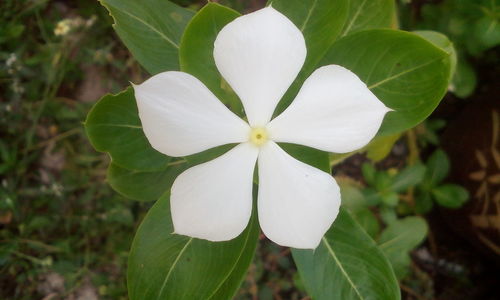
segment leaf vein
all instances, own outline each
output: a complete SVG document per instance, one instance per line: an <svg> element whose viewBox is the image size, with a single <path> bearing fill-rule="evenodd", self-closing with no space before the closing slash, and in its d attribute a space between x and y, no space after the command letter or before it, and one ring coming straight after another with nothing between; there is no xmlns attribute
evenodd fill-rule
<svg viewBox="0 0 500 300"><path fill-rule="evenodd" d="M349 283L359 298L360 299L364 300L363 296L360 293L350 277L345 270L335 254L335 253L328 243L328 241L323 236L322 240L325 245L327 249L334 259L336 263L339 267L341 271L346 278Z"/></svg>
<svg viewBox="0 0 500 300"><path fill-rule="evenodd" d="M173 41L158 29L144 20L137 16L127 11L114 6L115 9L121 12L126 14L132 18L143 24L154 32L158 34L158 35L176 48L179 49L179 45Z"/></svg>
<svg viewBox="0 0 500 300"><path fill-rule="evenodd" d="M159 297L161 296L166 285L170 277L172 272L176 266L181 257L187 248L190 244L192 242L193 238L190 238L186 243L177 256L175 260L169 270L167 274L160 290L158 294L158 298L156 299L160 299Z"/></svg>
<svg viewBox="0 0 500 300"><path fill-rule="evenodd" d="M366 0L363 0L363 1L359 6L352 18L350 22L344 31L342 35L343 36L347 34L355 22L361 12L362 9L366 2Z"/></svg>
<svg viewBox="0 0 500 300"><path fill-rule="evenodd" d="M412 72L418 69L422 68L435 62L442 58L439 58L432 60L425 63L412 68L393 75L386 78L368 86L368 87L370 90L388 82L404 75Z"/></svg>
<svg viewBox="0 0 500 300"><path fill-rule="evenodd" d="M312 4L304 21L300 28L300 31L303 32L305 28L311 17L312 13L316 6L317 2L317 0L314 0L313 4Z"/></svg>

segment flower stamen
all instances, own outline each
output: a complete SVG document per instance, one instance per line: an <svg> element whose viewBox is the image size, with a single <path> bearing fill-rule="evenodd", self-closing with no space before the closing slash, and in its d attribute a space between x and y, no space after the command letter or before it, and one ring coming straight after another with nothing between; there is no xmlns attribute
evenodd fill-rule
<svg viewBox="0 0 500 300"><path fill-rule="evenodd" d="M256 128L252 128L250 134L249 141L256 146L262 146L268 139L268 134L266 129L262 127L254 127Z"/></svg>

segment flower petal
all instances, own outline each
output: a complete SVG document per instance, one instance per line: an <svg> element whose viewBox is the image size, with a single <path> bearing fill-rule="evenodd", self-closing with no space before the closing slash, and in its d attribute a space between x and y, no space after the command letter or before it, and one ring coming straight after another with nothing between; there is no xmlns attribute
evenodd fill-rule
<svg viewBox="0 0 500 300"><path fill-rule="evenodd" d="M219 33L215 42L214 56L217 67L222 75L242 100L249 122L254 127L265 126L270 119L277 104L297 75L303 65L306 55L306 49L304 37L298 28L286 17L271 7L267 7L252 13L239 17L224 27Z"/></svg>
<svg viewBox="0 0 500 300"><path fill-rule="evenodd" d="M269 134L274 141L300 144L335 153L344 153L356 150L366 145L376 134L383 120L385 114L390 111L367 87L354 73L340 66L334 65L329 65L317 69L305 82L294 101L283 113L271 121L268 127Z"/></svg>
<svg viewBox="0 0 500 300"><path fill-rule="evenodd" d="M169 156L187 156L220 145L241 142L248 140L249 130L248 124L235 115L214 96L203 83L189 74L181 72L164 72L156 75L139 85L134 85L135 94L142 126L145 134L153 148Z"/></svg>
<svg viewBox="0 0 500 300"><path fill-rule="evenodd" d="M258 153L258 148L248 143L244 143L237 146L218 158L191 168L182 173L175 181L171 190L171 207L172 217L175 233L213 241L222 241L229 240L237 236L245 229L251 215L252 205L252 198L253 174Z"/></svg>
<svg viewBox="0 0 500 300"><path fill-rule="evenodd" d="M289 155L274 142L270 141L261 148L258 160L259 174L258 209L259 221L263 231L269 239L283 246L312 249L316 248L324 234L329 228L338 214L340 203L340 192L337 184L331 175L297 160Z"/></svg>

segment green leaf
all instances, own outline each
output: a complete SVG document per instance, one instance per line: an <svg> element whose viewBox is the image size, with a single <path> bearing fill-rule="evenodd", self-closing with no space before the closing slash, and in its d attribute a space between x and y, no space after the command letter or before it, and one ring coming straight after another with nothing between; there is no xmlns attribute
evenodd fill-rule
<svg viewBox="0 0 500 300"><path fill-rule="evenodd" d="M349 11L346 24L343 26L341 37L351 33L362 30L391 27L393 21L393 17L395 13L395 1L391 0L349 0Z"/></svg>
<svg viewBox="0 0 500 300"><path fill-rule="evenodd" d="M133 170L148 171L163 170L170 160L170 158L152 148L149 143L143 132L132 87L124 91L116 95L106 95L93 107L89 113L85 122L85 128L88 136L93 146L97 151L104 152L108 152L111 157L114 164L121 167Z"/></svg>
<svg viewBox="0 0 500 300"><path fill-rule="evenodd" d="M345 67L354 72L385 105L395 110L387 114L378 135L385 135L397 133L412 127L425 119L435 108L447 90L449 82L451 63L449 54L436 46L415 34L401 31L382 29L376 29L358 32L347 36L335 42L319 65L337 64Z"/></svg>
<svg viewBox="0 0 500 300"><path fill-rule="evenodd" d="M426 172L426 167L420 163L416 163L416 164L409 166L405 168L395 176L392 182L391 189L396 192L405 192L408 188L413 187L420 183L423 179Z"/></svg>
<svg viewBox="0 0 500 300"><path fill-rule="evenodd" d="M389 155L394 145L399 139L401 135L400 133L391 135L375 137L362 151L366 151L366 156L371 160L375 162L379 162L385 158Z"/></svg>
<svg viewBox="0 0 500 300"><path fill-rule="evenodd" d="M394 207L398 204L399 200L399 197L397 193L393 192L387 192L389 193L384 193L381 195L382 201L385 205L389 206Z"/></svg>
<svg viewBox="0 0 500 300"><path fill-rule="evenodd" d="M486 15L477 21L474 27L474 33L477 38L482 44L484 50L496 46L500 44L500 14L498 13L495 15Z"/></svg>
<svg viewBox="0 0 500 300"><path fill-rule="evenodd" d="M438 32L427 30L422 30L420 31L414 31L414 33L419 35L443 50L449 54L451 63L451 68L450 77L455 73L457 62L457 54L454 48L453 43L449 40L447 36Z"/></svg>
<svg viewBox="0 0 500 300"><path fill-rule="evenodd" d="M395 276L389 262L374 242L352 218L346 210L342 208L334 224L326 234L317 248L313 250L304 250L292 249L293 256L307 291L312 298L317 300L328 299L341 299L345 300L354 299L383 299L387 300L400 299L400 290Z"/></svg>
<svg viewBox="0 0 500 300"><path fill-rule="evenodd" d="M459 58L457 64L450 88L450 91L454 93L458 97L462 98L466 98L470 96L474 91L476 87L477 83L477 78L476 73L473 67L463 58Z"/></svg>
<svg viewBox="0 0 500 300"><path fill-rule="evenodd" d="M415 199L415 212L419 214L425 214L429 212L433 207L433 202L430 191L422 190L419 189L417 192L417 195Z"/></svg>
<svg viewBox="0 0 500 300"><path fill-rule="evenodd" d="M371 238L375 238L378 234L380 229L380 226L378 221L374 214L373 215L372 211L367 208L363 209L359 209L351 213L353 217L356 221L364 230Z"/></svg>
<svg viewBox="0 0 500 300"><path fill-rule="evenodd" d="M441 206L449 208L458 208L462 206L469 198L469 194L467 190L459 185L451 184L446 184L437 187L432 190L432 194L437 203Z"/></svg>
<svg viewBox="0 0 500 300"><path fill-rule="evenodd" d="M383 206L379 208L379 213L380 217L384 223L388 224L392 224L393 222L397 221L397 216L396 211L394 207L384 206Z"/></svg>
<svg viewBox="0 0 500 300"><path fill-rule="evenodd" d="M278 104L274 114L275 117L282 112L292 101L295 97L306 78L317 68L318 63L337 39L345 23L348 12L348 1L344 0L270 0L268 3L289 18L301 31L305 39L307 50L307 56L301 71L291 86Z"/></svg>
<svg viewBox="0 0 500 300"><path fill-rule="evenodd" d="M331 172L329 165L329 160L328 153L326 152L296 144L283 143L279 143L280 147L284 150L289 154L299 160L303 162L326 172L330 174Z"/></svg>
<svg viewBox="0 0 500 300"><path fill-rule="evenodd" d="M368 184L372 186L375 185L375 181L376 173L377 172L375 168L372 164L366 162L362 164L362 173L365 180Z"/></svg>
<svg viewBox="0 0 500 300"><path fill-rule="evenodd" d="M132 0L100 0L101 4L107 9L114 20L114 29L127 47L132 53L134 57L149 73L154 74L168 70L179 70L178 52L181 36L187 23L194 13L190 11L165 0L144 0L140 1Z"/></svg>
<svg viewBox="0 0 500 300"><path fill-rule="evenodd" d="M159 171L142 171L126 169L112 163L110 165L107 172L107 180L113 189L128 198L141 201L155 201L164 193L169 190L175 178L188 167L181 159L180 163L176 162L172 162L172 165L167 167L163 170Z"/></svg>
<svg viewBox="0 0 500 300"><path fill-rule="evenodd" d="M364 209L368 207L368 203L360 189L351 180L342 178L337 178L337 182L340 188L342 203L340 204L351 212L351 213L355 211Z"/></svg>
<svg viewBox="0 0 500 300"><path fill-rule="evenodd" d="M383 193L388 192L391 190L393 177L392 179L388 172L380 171L376 171L375 175L375 179L374 186L379 192Z"/></svg>
<svg viewBox="0 0 500 300"><path fill-rule="evenodd" d="M128 284L129 298L133 300L156 299L174 299L178 300L187 299L231 299L237 291L253 257L259 234L258 223L255 215L253 215L246 230L235 239L225 242L211 242L179 235L173 233L173 226L170 215L169 195L165 193L150 210L140 226L132 244L128 265Z"/></svg>
<svg viewBox="0 0 500 300"><path fill-rule="evenodd" d="M346 21L348 10L349 1L341 0L272 0L268 2L275 8L286 16L297 26L304 36L306 42L307 52L307 57L301 73L304 79L313 71L317 64L339 35Z"/></svg>
<svg viewBox="0 0 500 300"><path fill-rule="evenodd" d="M373 188L368 187L368 188L363 189L362 192L369 206L376 206L380 204L382 200L379 192Z"/></svg>
<svg viewBox="0 0 500 300"><path fill-rule="evenodd" d="M213 57L214 43L219 32L224 26L239 16L239 13L231 9L218 4L209 2L190 21L182 37L179 51L179 55L181 70L194 76L204 83L220 100L241 116L243 112L243 107L239 99L218 71Z"/></svg>
<svg viewBox="0 0 500 300"><path fill-rule="evenodd" d="M303 68L294 82L278 105L274 113L275 116L282 112L293 100L306 78L317 68L324 65L319 63L338 38L351 32L359 30L385 27L389 27L392 23L394 12L394 4L392 0L276 0L269 0L268 3L288 17L302 32L305 38L308 54Z"/></svg>
<svg viewBox="0 0 500 300"><path fill-rule="evenodd" d="M428 228L426 221L419 217L412 216L399 220L393 221L382 233L380 237L379 244L380 248L388 258L394 269L398 278L402 278L407 272L410 262L409 252L421 243L425 238L427 234Z"/></svg>
<svg viewBox="0 0 500 300"><path fill-rule="evenodd" d="M427 161L427 168L425 176L423 183L423 187L426 189L430 189L437 185L445 179L448 174L450 166L449 160L445 152L441 149L437 149L429 158Z"/></svg>

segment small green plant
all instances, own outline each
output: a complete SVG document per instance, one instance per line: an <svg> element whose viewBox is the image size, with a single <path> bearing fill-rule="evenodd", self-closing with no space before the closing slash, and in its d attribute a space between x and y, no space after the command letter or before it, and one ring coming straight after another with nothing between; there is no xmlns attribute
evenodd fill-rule
<svg viewBox="0 0 500 300"><path fill-rule="evenodd" d="M469 198L469 194L467 190L460 185L449 183L443 183L449 172L450 166L449 160L444 150L438 149L430 156L426 163L427 169L422 181L418 185L416 189L415 207L416 213L426 213L430 211L435 203L442 207L451 208L460 208Z"/></svg>

